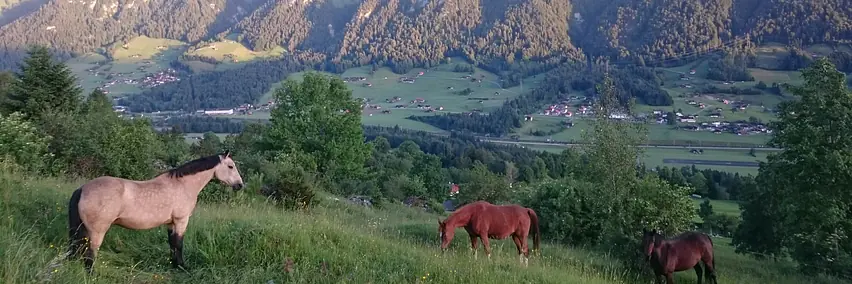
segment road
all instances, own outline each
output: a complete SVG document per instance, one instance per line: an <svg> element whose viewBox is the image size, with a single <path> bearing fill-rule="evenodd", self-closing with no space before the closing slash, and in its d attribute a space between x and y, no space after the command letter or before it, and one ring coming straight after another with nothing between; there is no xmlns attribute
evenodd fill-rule
<svg viewBox="0 0 852 284"><path fill-rule="evenodd" d="M749 167L759 167L759 162L729 161L722 161L704 160L682 159L663 159L663 163L674 164L688 164L701 165L724 166Z"/></svg>
<svg viewBox="0 0 852 284"><path fill-rule="evenodd" d="M678 149L707 149L730 150L746 150L755 149L755 151L780 151L780 148L756 147L753 148L749 147L736 147L714 146L685 146L663 145L641 145L637 147L644 148ZM506 144L529 145L554 146L571 147L582 145L578 143L546 142L522 141L517 141L506 139L497 139L485 137L476 137L481 141L486 142Z"/></svg>

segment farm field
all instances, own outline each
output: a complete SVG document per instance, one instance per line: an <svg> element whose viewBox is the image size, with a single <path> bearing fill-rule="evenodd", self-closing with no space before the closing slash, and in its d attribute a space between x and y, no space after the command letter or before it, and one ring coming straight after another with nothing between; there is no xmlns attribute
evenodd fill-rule
<svg viewBox="0 0 852 284"><path fill-rule="evenodd" d="M725 162L755 162L766 161L766 156L775 151L756 149L755 157L749 156L749 150L719 149L703 149L703 153L699 154L690 153L691 149L701 149L700 147L667 148L655 147L651 146L643 149L643 156L642 160L648 168L658 167L674 167L678 168L686 166L692 166L692 163L667 163L663 160L670 159L693 160L701 160ZM758 167L708 165L694 164L697 169L711 169L729 172L734 172L742 174L749 174L756 176L758 171ZM526 145L518 144L524 147L534 150L545 151L556 153L563 151L567 147L554 145Z"/></svg>
<svg viewBox="0 0 852 284"><path fill-rule="evenodd" d="M736 135L727 133L717 134L705 131L690 131L675 129L668 125L654 124L647 125L649 143L656 144L662 144L689 143L696 146L737 146L741 144L762 145L768 141L769 136L761 134L743 135ZM585 120L551 116L535 115L532 122L526 122L515 132L522 139L545 141L549 140L565 142L580 141L584 132L592 126ZM546 133L550 131L560 131L551 135L539 136L530 135L530 131L541 130ZM569 128L562 126L563 122L574 122L573 126Z"/></svg>
<svg viewBox="0 0 852 284"><path fill-rule="evenodd" d="M111 227L95 267L97 275L87 278L80 261L68 262L57 261L65 249L67 219L66 204L70 194L82 181L69 182L51 179L28 179L3 171L0 175L0 213L8 218L0 218L0 256L7 261L0 262L0 277L3 283L30 283L36 281L48 281L58 283L157 283L187 282L220 283L457 283L461 282L504 283L649 283L652 278L650 274L635 275L627 272L623 265L601 253L544 242L541 256L530 258L530 267L524 268L518 264L514 246L509 239L490 243L494 251L491 261L475 261L470 254L465 230L459 228L448 253L442 256L438 248L435 220L438 216L391 203L380 210L351 205L332 196L322 194L320 204L308 213L284 211L265 202L263 198L254 195L256 187L230 194L227 203L208 203L202 200L189 224L184 247L189 271L172 270L168 263L168 248L163 227L140 232ZM838 283L836 279L803 276L796 273L791 262L762 262L733 252L728 239L714 238L719 281L725 283ZM677 281L695 282L695 275L691 270L674 274ZM206 190L222 190L212 186Z"/></svg>
<svg viewBox="0 0 852 284"><path fill-rule="evenodd" d="M219 71L241 66L246 63L255 60L276 57L285 53L281 47L269 51L255 52L246 48L240 43L230 40L210 43L193 50L185 43L181 41L140 36L121 43L117 43L96 53L89 53L71 59L66 62L79 79L85 92L90 92L98 87L102 87L112 96L123 96L138 93L151 86L142 84L146 76L152 75L155 79L163 77L155 75L171 68L170 63L179 59L181 55L188 55L205 56L219 60L220 64L212 64L195 60L182 62L197 72ZM109 59L102 54L110 54Z"/></svg>
<svg viewBox="0 0 852 284"><path fill-rule="evenodd" d="M90 53L69 60L65 62L78 78L85 92L90 92L99 87L103 88L110 96L125 96L143 91L143 87L148 87L177 79L172 72L168 72L170 68L169 62L176 59L183 51L185 44L179 41L162 39L150 38L142 36L133 39L123 44L115 44L106 51L111 54L112 60L100 54Z"/></svg>

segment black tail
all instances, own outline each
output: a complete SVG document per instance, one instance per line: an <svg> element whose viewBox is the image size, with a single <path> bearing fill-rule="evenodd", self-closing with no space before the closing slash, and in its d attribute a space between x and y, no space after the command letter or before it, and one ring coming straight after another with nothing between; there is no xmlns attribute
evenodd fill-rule
<svg viewBox="0 0 852 284"><path fill-rule="evenodd" d="M87 248L87 240L88 234L87 229L80 216L79 209L79 203L81 196L82 189L78 188L73 193L69 201L68 207L69 233L69 247L67 259L77 258L83 253L85 248Z"/></svg>

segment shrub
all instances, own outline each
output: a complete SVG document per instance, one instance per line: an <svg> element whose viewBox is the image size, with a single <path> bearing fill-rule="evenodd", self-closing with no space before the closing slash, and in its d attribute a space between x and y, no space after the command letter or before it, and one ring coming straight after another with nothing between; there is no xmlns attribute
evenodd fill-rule
<svg viewBox="0 0 852 284"><path fill-rule="evenodd" d="M264 175L268 177L261 189L262 194L263 194L272 200L278 205L291 210L305 210L312 206L316 198L316 192L318 188L316 175L311 172L306 170L297 164L289 160L279 158L274 167L271 167L269 173Z"/></svg>

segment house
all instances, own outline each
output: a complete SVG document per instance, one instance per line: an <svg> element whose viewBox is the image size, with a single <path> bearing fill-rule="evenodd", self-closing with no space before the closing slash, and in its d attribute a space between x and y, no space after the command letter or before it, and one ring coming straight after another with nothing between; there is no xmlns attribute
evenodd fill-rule
<svg viewBox="0 0 852 284"><path fill-rule="evenodd" d="M450 184L450 196L453 196L459 193L459 186L457 184L451 183Z"/></svg>
<svg viewBox="0 0 852 284"><path fill-rule="evenodd" d="M525 121L533 121L533 116L529 115L525 115L524 118Z"/></svg>

